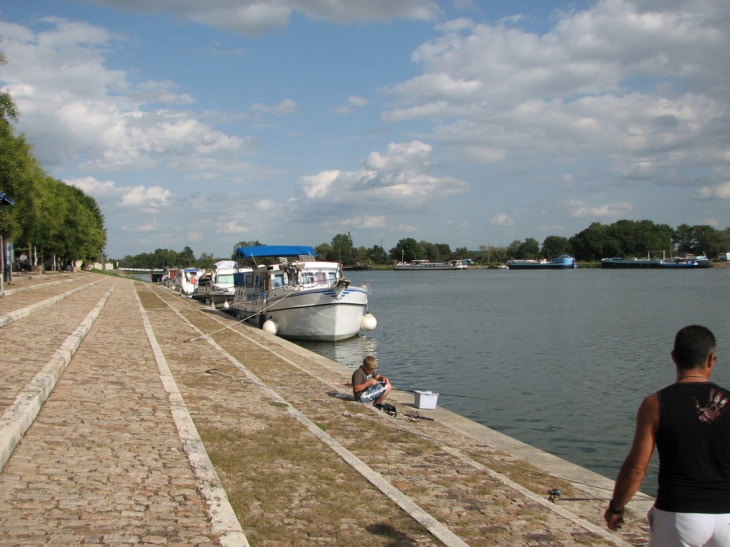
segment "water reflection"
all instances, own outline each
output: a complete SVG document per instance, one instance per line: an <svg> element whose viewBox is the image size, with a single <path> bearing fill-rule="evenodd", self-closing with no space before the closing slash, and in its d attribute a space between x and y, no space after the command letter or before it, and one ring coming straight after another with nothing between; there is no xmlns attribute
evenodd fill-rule
<svg viewBox="0 0 730 547"><path fill-rule="evenodd" d="M302 347L317 354L336 362L347 366L353 370L359 367L365 355L372 355L378 357L378 340L372 337L364 335L360 335L350 339L334 342L297 341L296 343Z"/></svg>

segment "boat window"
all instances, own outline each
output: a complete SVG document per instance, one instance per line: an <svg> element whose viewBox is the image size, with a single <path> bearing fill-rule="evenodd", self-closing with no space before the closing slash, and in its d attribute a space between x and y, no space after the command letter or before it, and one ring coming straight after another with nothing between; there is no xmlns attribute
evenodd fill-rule
<svg viewBox="0 0 730 547"><path fill-rule="evenodd" d="M315 275L317 284L320 285L324 285L328 284L327 281L327 277L325 272L317 272Z"/></svg>
<svg viewBox="0 0 730 547"><path fill-rule="evenodd" d="M331 284L333 284L337 282L337 277L335 273L336 272L328 272L329 282Z"/></svg>
<svg viewBox="0 0 730 547"><path fill-rule="evenodd" d="M218 276L218 283L221 284L233 284L234 282L234 278L232 273L230 274L222 274Z"/></svg>
<svg viewBox="0 0 730 547"><path fill-rule="evenodd" d="M314 282L314 275L310 272L303 272L302 275L302 284L313 284Z"/></svg>
<svg viewBox="0 0 730 547"><path fill-rule="evenodd" d="M284 285L284 278L283 274L277 274L273 276L272 281L272 288L276 288L283 287Z"/></svg>

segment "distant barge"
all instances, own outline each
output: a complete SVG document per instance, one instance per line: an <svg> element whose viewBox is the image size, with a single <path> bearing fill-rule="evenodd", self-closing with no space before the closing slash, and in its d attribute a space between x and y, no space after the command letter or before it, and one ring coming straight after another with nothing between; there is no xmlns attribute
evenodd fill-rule
<svg viewBox="0 0 730 547"><path fill-rule="evenodd" d="M650 258L624 258L619 256L617 257L601 259L601 268L639 268L672 269L685 269L708 268L710 264L708 258L704 256L691 256L677 257L666 259Z"/></svg>
<svg viewBox="0 0 730 547"><path fill-rule="evenodd" d="M573 269L578 267L574 258L568 255L562 255L549 261L525 260L512 260L508 261L508 268L511 270L522 270L545 269Z"/></svg>

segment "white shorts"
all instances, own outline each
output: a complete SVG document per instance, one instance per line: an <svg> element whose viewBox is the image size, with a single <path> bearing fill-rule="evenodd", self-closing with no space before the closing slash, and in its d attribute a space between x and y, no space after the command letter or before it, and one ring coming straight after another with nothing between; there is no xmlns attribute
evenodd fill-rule
<svg viewBox="0 0 730 547"><path fill-rule="evenodd" d="M730 514L679 513L663 511L652 506L647 515L650 527L649 547L730 547Z"/></svg>

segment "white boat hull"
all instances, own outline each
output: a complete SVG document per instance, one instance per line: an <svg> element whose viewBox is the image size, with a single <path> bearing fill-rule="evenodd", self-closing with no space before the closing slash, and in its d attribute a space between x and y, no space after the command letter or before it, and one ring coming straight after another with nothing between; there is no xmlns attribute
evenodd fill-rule
<svg viewBox="0 0 730 547"><path fill-rule="evenodd" d="M246 319L251 324L261 327L268 319L276 323L276 334L282 337L301 340L334 341L347 339L356 335L361 328L362 318L367 312L367 291L357 288L344 289L339 295L332 287L300 290L282 289L275 289L266 300L256 300L242 301L235 298L232 307L238 316Z"/></svg>

